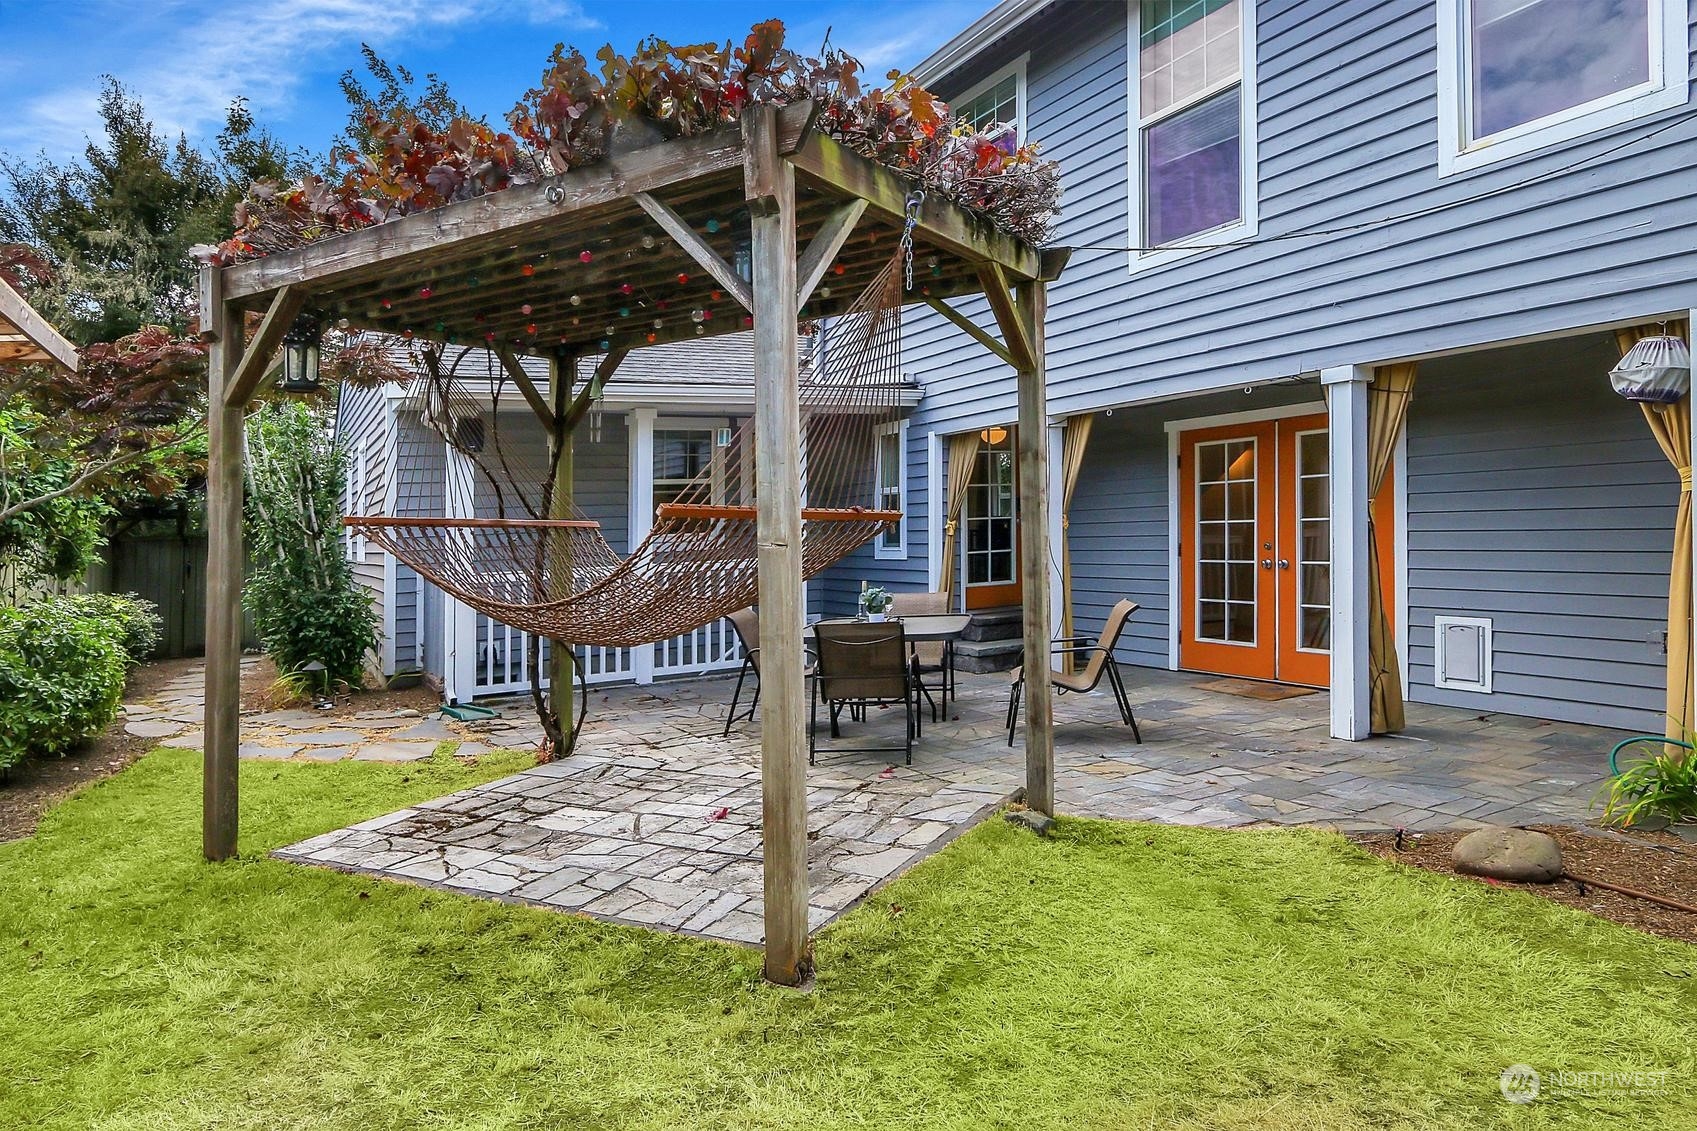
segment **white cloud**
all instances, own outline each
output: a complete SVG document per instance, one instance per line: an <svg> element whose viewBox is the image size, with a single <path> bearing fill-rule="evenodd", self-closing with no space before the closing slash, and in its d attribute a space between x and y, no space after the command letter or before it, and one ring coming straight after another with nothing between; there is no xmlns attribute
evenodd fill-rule
<svg viewBox="0 0 1697 1131"><path fill-rule="evenodd" d="M511 19L514 7L504 0L388 0L293 0L287 3L247 4L178 0L153 11L147 32L123 40L109 68L142 102L162 133L199 136L219 127L228 104L241 95L273 114L289 105L315 54L331 46L341 52L362 41L382 49L426 35L492 18ZM0 134L0 145L15 153L44 149L56 157L80 148L85 137L97 129L96 95L86 73L66 75L63 86L37 84L38 93L15 104ZM524 6L526 20L574 30L598 27L575 0L540 0ZM112 4L111 22L134 21L132 6Z"/></svg>

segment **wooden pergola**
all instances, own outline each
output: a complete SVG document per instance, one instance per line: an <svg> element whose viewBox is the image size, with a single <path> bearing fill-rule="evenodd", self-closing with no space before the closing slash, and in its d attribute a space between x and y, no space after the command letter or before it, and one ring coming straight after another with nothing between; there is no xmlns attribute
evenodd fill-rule
<svg viewBox="0 0 1697 1131"><path fill-rule="evenodd" d="M542 421L570 419L577 360L596 356L604 379L627 351L645 344L754 329L757 521L764 716L762 744L766 977L777 983L798 985L809 968L797 321L842 313L895 252L908 212L912 183L811 129L811 105L751 107L738 127L615 153L590 167L201 274L202 326L210 344L209 564L203 833L206 858L221 861L237 852L243 416L289 327L303 310L361 329L544 356L554 362L547 402L534 388L526 394ZM1065 250L1035 250L937 195L921 203L913 230L915 277L911 299L944 311L1017 371L1025 670L1041 673L1050 665L1048 498L1044 377L1045 284L1066 264ZM1050 683L1028 680L1026 802L1046 814L1054 809ZM944 299L979 293L988 297L1001 340L959 316ZM249 311L264 313L250 339L242 327ZM731 263L751 260L750 282Z"/></svg>

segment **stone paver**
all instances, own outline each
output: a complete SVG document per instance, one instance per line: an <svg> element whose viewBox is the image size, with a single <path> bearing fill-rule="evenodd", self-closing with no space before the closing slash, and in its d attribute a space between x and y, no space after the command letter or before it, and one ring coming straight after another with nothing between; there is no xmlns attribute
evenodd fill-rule
<svg viewBox="0 0 1697 1131"><path fill-rule="evenodd" d="M759 719L720 737L729 680L707 679L638 687L600 688L575 756L285 848L282 857L735 942L756 944L762 936ZM1226 828L1260 824L1327 826L1351 831L1402 826L1415 830L1586 821L1616 731L1411 704L1406 733L1354 744L1330 739L1324 693L1268 703L1196 687L1210 677L1128 668L1126 673L1145 741L1136 745L1106 693L1057 700L1057 809L1073 814ZM1002 730L1007 677L961 676L961 699L936 723L927 715L911 769L884 755L823 751L809 774L810 922L822 925L986 815L1023 783L1023 753ZM535 746L542 735L525 701L514 700L493 720L460 724L397 711L330 720L307 710L244 716L242 757L408 759L428 757L442 734L461 737L463 754ZM131 712L131 725L198 726L198 684L186 678L167 695ZM859 744L899 739L900 715L878 710L863 724L844 719L844 741ZM192 731L170 741L200 741Z"/></svg>
<svg viewBox="0 0 1697 1131"><path fill-rule="evenodd" d="M241 719L239 756L244 759L273 760L339 761L350 758L365 761L412 762L430 757L442 740L461 740L466 736L460 724L426 716L411 708L379 709L356 712L350 717L298 708L244 713ZM125 730L132 735L159 740L173 747L197 750L204 748L204 670L197 668L193 673L172 680L149 700L124 703ZM506 725L504 747L535 746L542 736L539 727L525 725L524 717L532 717L527 704L513 705L522 717ZM493 743L464 740L456 752L463 757L475 757L494 748Z"/></svg>

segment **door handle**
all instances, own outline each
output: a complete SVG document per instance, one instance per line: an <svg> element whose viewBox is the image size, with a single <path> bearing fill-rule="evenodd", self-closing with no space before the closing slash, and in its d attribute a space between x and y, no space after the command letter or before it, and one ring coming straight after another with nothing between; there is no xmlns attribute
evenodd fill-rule
<svg viewBox="0 0 1697 1131"><path fill-rule="evenodd" d="M1281 570L1288 570L1290 567L1290 563L1288 559L1280 559L1278 562L1278 568Z"/></svg>
<svg viewBox="0 0 1697 1131"><path fill-rule="evenodd" d="M1273 569L1274 563L1272 559L1261 559L1261 567L1265 570L1271 571Z"/></svg>

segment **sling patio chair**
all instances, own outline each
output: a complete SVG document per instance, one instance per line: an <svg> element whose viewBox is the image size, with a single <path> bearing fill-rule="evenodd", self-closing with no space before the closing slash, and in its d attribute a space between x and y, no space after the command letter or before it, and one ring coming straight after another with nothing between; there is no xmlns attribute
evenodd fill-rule
<svg viewBox="0 0 1697 1131"><path fill-rule="evenodd" d="M914 641L910 646L919 688L930 705L934 723L939 720L939 700L945 712L949 699L958 698L956 691L954 643L950 641ZM947 615L949 611L949 594L941 591L893 593L889 613L895 616ZM932 674L938 675L937 697L933 697L931 688L923 678Z"/></svg>
<svg viewBox="0 0 1697 1131"><path fill-rule="evenodd" d="M826 622L814 625L817 662L809 730L809 763L816 760L819 704L823 701L828 711L831 738L840 738L840 716L846 706L852 719L868 718L867 706L902 704L905 716L904 746L831 747L831 751L856 752L904 753L907 764L911 765L914 740L919 731L918 690L903 629L899 622Z"/></svg>
<svg viewBox="0 0 1697 1131"><path fill-rule="evenodd" d="M1106 674L1123 722L1132 728L1135 741L1141 743L1141 734L1114 655L1114 648L1132 614L1140 607L1127 598L1118 602L1110 611L1100 637L1091 644L1088 636L1059 637L1052 642L1052 654L1088 657L1081 671L1074 672L1050 671L1050 679L1057 692L1089 693L1094 690ZM1008 745L1012 747L1024 686L1023 668L1013 670L1007 717Z"/></svg>
<svg viewBox="0 0 1697 1131"><path fill-rule="evenodd" d="M747 677L752 674L754 680L750 703L740 718L745 721L752 719L759 702L760 686L760 641L759 618L755 608L751 606L729 614L726 618L732 626L739 640L743 657L722 736L728 737L731 726L739 718L737 708ZM812 653L807 651L804 661L804 678L811 679L815 671Z"/></svg>

